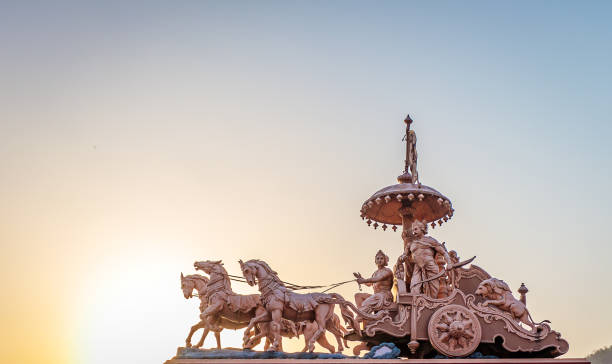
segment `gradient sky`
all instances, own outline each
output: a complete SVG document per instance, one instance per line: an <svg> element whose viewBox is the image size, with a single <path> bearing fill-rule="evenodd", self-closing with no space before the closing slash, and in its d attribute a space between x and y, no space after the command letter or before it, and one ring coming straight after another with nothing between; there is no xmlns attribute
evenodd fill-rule
<svg viewBox="0 0 612 364"><path fill-rule="evenodd" d="M3 361L27 363L160 363L172 356L198 318L198 302L181 297L179 273L192 273L194 260L223 259L230 274L239 273L238 259L262 258L285 280L303 284L324 284L351 279L353 270L368 276L374 270L373 255L381 247L394 261L403 248L399 233L374 231L358 218L362 202L379 189L393 183L403 167L403 118L410 112L417 132L421 181L450 197L456 210L454 219L430 233L466 258L477 254L476 263L517 290L522 281L529 287L528 306L537 322L548 318L570 343L569 357L583 356L612 342L611 290L612 268L611 186L612 6L609 2L530 1L398 2L209 2L205 1L87 2L16 2L0 4L0 276L2 280L0 348ZM223 346L239 346L241 333L223 332ZM358 289L355 284L337 290L348 298ZM233 290L250 294L254 289L236 283Z"/></svg>

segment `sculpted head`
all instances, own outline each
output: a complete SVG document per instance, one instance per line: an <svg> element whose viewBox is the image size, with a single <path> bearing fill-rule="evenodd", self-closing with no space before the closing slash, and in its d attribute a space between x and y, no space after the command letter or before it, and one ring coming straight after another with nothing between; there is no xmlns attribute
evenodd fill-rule
<svg viewBox="0 0 612 364"><path fill-rule="evenodd" d="M499 295L502 295L507 292L511 292L509 286L502 280L494 278L490 278L481 282L477 288L475 292L476 295L480 295L484 297L489 299L494 298Z"/></svg>
<svg viewBox="0 0 612 364"><path fill-rule="evenodd" d="M379 250L376 254L375 258L375 262L377 266L387 266L388 264L389 259L387 255L381 250Z"/></svg>
<svg viewBox="0 0 612 364"><path fill-rule="evenodd" d="M424 221L416 220L411 224L411 228L410 231L413 237L419 238L427 234L427 225Z"/></svg>
<svg viewBox="0 0 612 364"><path fill-rule="evenodd" d="M247 282L250 286L254 286L256 283L256 278L257 268L251 265L249 260L246 263L241 260L239 260L239 264L240 264L243 275Z"/></svg>
<svg viewBox="0 0 612 364"><path fill-rule="evenodd" d="M210 274L214 271L217 266L223 265L222 261L221 260L217 261L211 261L207 260L205 261L198 261L194 263L194 266L196 270L202 270L208 274Z"/></svg>
<svg viewBox="0 0 612 364"><path fill-rule="evenodd" d="M182 272L181 274L181 289L183 292L185 298L188 299L192 297L192 293L195 286L194 282L185 278Z"/></svg>
<svg viewBox="0 0 612 364"><path fill-rule="evenodd" d="M204 288L205 289L208 282L208 278L197 274L185 276L181 272L181 289L186 299L193 297L193 290L196 289L196 281L200 281L200 289Z"/></svg>

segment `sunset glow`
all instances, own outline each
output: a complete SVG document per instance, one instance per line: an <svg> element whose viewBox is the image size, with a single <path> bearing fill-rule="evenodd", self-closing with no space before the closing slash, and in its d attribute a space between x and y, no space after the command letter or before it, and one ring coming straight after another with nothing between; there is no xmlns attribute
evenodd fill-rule
<svg viewBox="0 0 612 364"><path fill-rule="evenodd" d="M0 71L0 274L2 280L0 348L3 362L29 364L160 363L172 357L198 319L198 299L185 300L180 289L180 273L194 274L193 261L222 259L229 274L240 274L238 259L263 258L287 281L303 284L326 284L352 279L354 271L369 276L375 268L373 255L381 247L394 263L403 248L399 232L372 230L359 217L360 204L380 188L394 183L404 164L403 119L410 112L417 132L421 181L451 198L456 212L451 222L429 233L465 258L477 256L475 263L516 289L524 282L529 287L528 307L537 322L548 318L570 343L569 357L581 357L612 342L612 319L609 314L612 244L611 212L612 98L610 3L604 2L422 2L231 2L195 1L126 3L105 1L94 4L78 2L46 3L16 2L0 6L0 36L3 46ZM242 331L223 331L222 346L241 347ZM351 301L358 288L353 283L335 290ZM234 291L257 294L256 288L234 282ZM301 351L303 340L292 339L285 348ZM214 346L212 333L204 345Z"/></svg>

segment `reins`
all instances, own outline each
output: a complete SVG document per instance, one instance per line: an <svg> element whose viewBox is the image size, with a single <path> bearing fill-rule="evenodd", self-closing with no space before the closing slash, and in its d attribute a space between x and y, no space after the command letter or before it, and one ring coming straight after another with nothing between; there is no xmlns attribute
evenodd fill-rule
<svg viewBox="0 0 612 364"><path fill-rule="evenodd" d="M328 288L321 293L323 293L340 286L348 283L356 281L356 278L348 281L339 282L327 285L313 285L307 286L294 284L286 281L278 280L284 284L285 284L285 287L291 290L298 290L315 289ZM243 283L248 283L244 277L233 275L228 274L228 276L231 280Z"/></svg>

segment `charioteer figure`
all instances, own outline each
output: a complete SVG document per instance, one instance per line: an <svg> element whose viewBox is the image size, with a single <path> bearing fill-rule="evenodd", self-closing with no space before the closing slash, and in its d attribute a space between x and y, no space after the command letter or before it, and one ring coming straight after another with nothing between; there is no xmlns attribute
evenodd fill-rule
<svg viewBox="0 0 612 364"><path fill-rule="evenodd" d="M368 286L373 286L374 294L362 293L355 293L355 299L356 305L365 312L374 313L388 308L393 302L393 295L391 290L393 286L393 273L391 269L387 268L389 257L380 250L376 253L375 260L378 270L374 272L370 278L363 278L360 273L353 273L356 278L358 284L364 284Z"/></svg>

